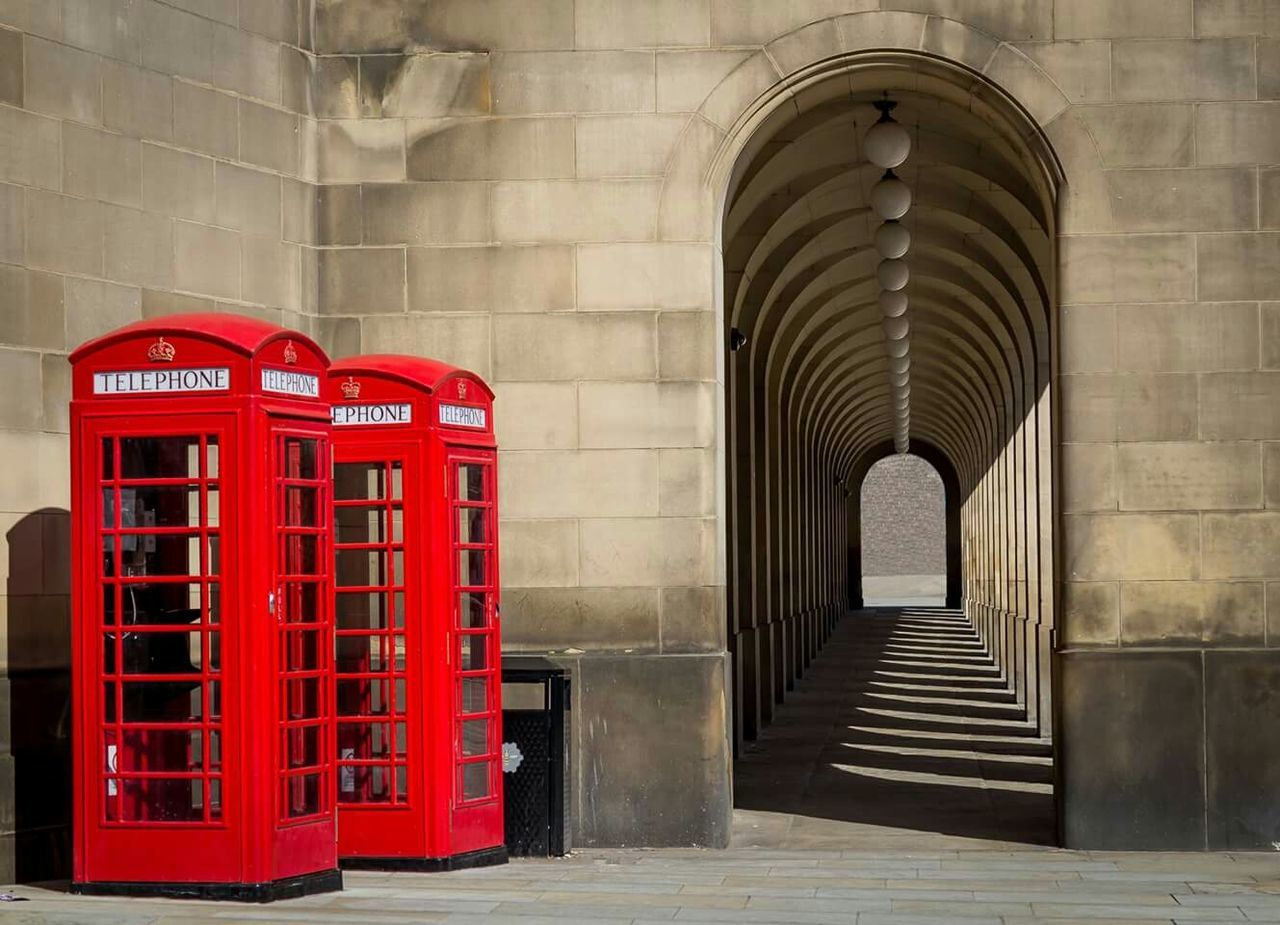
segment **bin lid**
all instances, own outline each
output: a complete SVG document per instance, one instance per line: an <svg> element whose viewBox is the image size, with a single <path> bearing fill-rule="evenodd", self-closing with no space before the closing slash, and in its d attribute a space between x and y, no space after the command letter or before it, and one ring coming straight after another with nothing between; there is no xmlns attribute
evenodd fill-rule
<svg viewBox="0 0 1280 925"><path fill-rule="evenodd" d="M508 655L504 654L500 660L503 681L532 681L564 676L571 673L569 669L543 656L527 655Z"/></svg>

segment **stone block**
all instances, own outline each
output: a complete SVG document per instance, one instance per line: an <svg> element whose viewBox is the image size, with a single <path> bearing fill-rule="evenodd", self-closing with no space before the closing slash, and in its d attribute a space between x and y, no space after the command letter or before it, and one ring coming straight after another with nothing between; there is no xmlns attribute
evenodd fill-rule
<svg viewBox="0 0 1280 925"><path fill-rule="evenodd" d="M717 357L721 349L719 324L714 312L664 312L658 315L658 350L659 378L666 380L713 380L716 376Z"/></svg>
<svg viewBox="0 0 1280 925"><path fill-rule="evenodd" d="M128 206L140 207L142 178L140 143L135 139L67 122L63 124L63 191L72 195Z"/></svg>
<svg viewBox="0 0 1280 925"><path fill-rule="evenodd" d="M36 190L27 190L26 197L27 260L31 266L63 272L95 276L102 276L104 233L103 204Z"/></svg>
<svg viewBox="0 0 1280 925"><path fill-rule="evenodd" d="M55 190L61 187L61 124L57 121L7 107L0 107L0 179Z"/></svg>
<svg viewBox="0 0 1280 925"><path fill-rule="evenodd" d="M973 28L1008 41L1045 41L1053 38L1053 3L1048 0L1029 0L1025 2L1009 3L1003 0L915 0L883 0L881 9L903 10L931 14L954 21L964 22Z"/></svg>
<svg viewBox="0 0 1280 925"><path fill-rule="evenodd" d="M422 12L422 31L429 46L442 48L478 50L522 50L567 49L574 47L574 0L527 0L520 6L520 15L514 17L507 0L436 0Z"/></svg>
<svg viewBox="0 0 1280 925"><path fill-rule="evenodd" d="M0 264L0 343L16 346L60 350L66 349L63 277L37 272L20 267Z"/></svg>
<svg viewBox="0 0 1280 925"><path fill-rule="evenodd" d="M32 398L41 394L41 354L31 351L0 348L0 375L7 386L0 394L0 426L14 430L39 430L42 424L42 404ZM33 502L31 498L26 498L21 502L24 509ZM29 457L7 457L12 460L34 458Z"/></svg>
<svg viewBox="0 0 1280 925"><path fill-rule="evenodd" d="M489 185L481 183L451 182L403 184L372 184L364 186L361 199L362 241L372 245L400 244L419 245L454 244L485 242L490 239Z"/></svg>
<svg viewBox="0 0 1280 925"><path fill-rule="evenodd" d="M227 158L237 158L239 149L239 131L236 99L226 94L178 81L173 85L174 139L180 145L205 153Z"/></svg>
<svg viewBox="0 0 1280 925"><path fill-rule="evenodd" d="M1056 730L1060 752L1063 845L1112 850L1152 849L1193 851L1205 849L1203 680L1199 652L1070 652L1060 659L1061 719Z"/></svg>
<svg viewBox="0 0 1280 925"><path fill-rule="evenodd" d="M24 58L23 53L23 36L21 32L0 28L0 101L16 107L21 107L23 103Z"/></svg>
<svg viewBox="0 0 1280 925"><path fill-rule="evenodd" d="M102 102L100 58L96 55L27 34L24 47L24 105L26 109L90 124L100 124L102 120Z"/></svg>
<svg viewBox="0 0 1280 925"><path fill-rule="evenodd" d="M176 314L215 312L217 307L213 300L175 293L144 289L142 293L142 314L144 318L153 318Z"/></svg>
<svg viewBox="0 0 1280 925"><path fill-rule="evenodd" d="M106 127L133 137L169 141L173 135L173 81L167 76L119 62L103 61L102 68L103 122Z"/></svg>
<svg viewBox="0 0 1280 925"><path fill-rule="evenodd" d="M836 22L843 46L847 50L855 50L886 47L918 49L922 42L926 17L915 13L907 12L864 12L856 11L838 18Z"/></svg>
<svg viewBox="0 0 1280 925"><path fill-rule="evenodd" d="M209 20L152 0L145 0L140 12L142 35L142 63L149 69L205 83L212 83L213 71L214 23Z"/></svg>
<svg viewBox="0 0 1280 925"><path fill-rule="evenodd" d="M1202 375L1200 386L1200 439L1221 440L1280 439L1280 372L1216 373Z"/></svg>
<svg viewBox="0 0 1280 925"><path fill-rule="evenodd" d="M235 232L177 220L174 227L174 261L175 289L221 298L236 299L240 297L240 236Z"/></svg>
<svg viewBox="0 0 1280 925"><path fill-rule="evenodd" d="M299 169L300 159L299 122L296 114L247 101L241 99L239 106L240 160L289 175L296 175Z"/></svg>
<svg viewBox="0 0 1280 925"><path fill-rule="evenodd" d="M572 178L575 169L574 120L567 118L524 118L520 119L438 120L410 123L407 127L407 173L411 180L543 179Z"/></svg>
<svg viewBox="0 0 1280 925"><path fill-rule="evenodd" d="M554 587L572 587L578 585L578 520L515 520L502 520L501 573L504 586L519 588Z"/></svg>
<svg viewBox="0 0 1280 925"><path fill-rule="evenodd" d="M1275 652L1205 652L1205 707L1207 782L1207 849L1214 851L1273 851L1276 831L1280 831L1280 813L1272 796L1280 784L1280 695L1280 659Z"/></svg>
<svg viewBox="0 0 1280 925"><path fill-rule="evenodd" d="M1117 466L1120 510L1208 510L1262 508L1262 467L1259 445L1253 442L1225 443L1184 443L1128 444L1118 447Z"/></svg>
<svg viewBox="0 0 1280 925"><path fill-rule="evenodd" d="M1196 36L1276 35L1280 31L1280 13L1269 0L1194 0L1194 20Z"/></svg>
<svg viewBox="0 0 1280 925"><path fill-rule="evenodd" d="M1254 171L1242 168L1109 170L1107 181L1111 196L1112 230L1150 232L1175 231L1230 231L1256 228L1255 204L1257 200L1257 186Z"/></svg>
<svg viewBox="0 0 1280 925"><path fill-rule="evenodd" d="M1117 510L1116 447L1110 444L1064 444L1061 449L1062 510L1066 512Z"/></svg>
<svg viewBox="0 0 1280 925"><path fill-rule="evenodd" d="M0 511L13 512L29 512L36 507L32 500L41 498L41 473L36 465L10 466L4 484L0 486ZM28 431L0 430L0 449L7 459L23 459L38 460L42 441L39 434ZM39 394L40 379L28 379L22 383L28 394ZM6 403L18 394L19 390L11 388L0 394L0 409L7 408ZM23 355L39 360L39 354L23 354L17 351L11 351L17 357L13 361L19 370L25 370ZM7 362L10 351L6 351L2 362ZM0 411L0 415L8 416L6 411ZM15 413L22 414L20 409Z"/></svg>
<svg viewBox="0 0 1280 925"><path fill-rule="evenodd" d="M282 230L282 201L281 180L279 176L226 163L218 162L216 172L216 224L258 235L280 235Z"/></svg>
<svg viewBox="0 0 1280 925"><path fill-rule="evenodd" d="M239 0L238 23L241 28L263 35L278 42L296 45L299 40L296 0Z"/></svg>
<svg viewBox="0 0 1280 925"><path fill-rule="evenodd" d="M1259 199L1261 228L1265 230L1280 230L1280 168L1262 168L1258 170L1259 180Z"/></svg>
<svg viewBox="0 0 1280 925"><path fill-rule="evenodd" d="M190 12L205 18L232 25L237 24L238 6L237 0L166 0L170 5Z"/></svg>
<svg viewBox="0 0 1280 925"><path fill-rule="evenodd" d="M1218 646L1261 645L1264 637L1263 586L1261 582L1218 582L1163 581L1159 582L1127 582L1121 584L1121 603L1122 643L1129 646Z"/></svg>
<svg viewBox="0 0 1280 925"><path fill-rule="evenodd" d="M277 103L281 101L280 43L243 30L223 25L215 25L213 32L212 82L221 88L234 91L242 95Z"/></svg>
<svg viewBox="0 0 1280 925"><path fill-rule="evenodd" d="M1200 537L1198 516L1194 514L1074 514L1064 517L1065 576L1069 581L1154 580L1174 580L1200 577ZM1207 564L1205 577L1222 577L1208 574Z"/></svg>
<svg viewBox="0 0 1280 925"><path fill-rule="evenodd" d="M747 107L776 84L781 76L771 59L761 51L746 59L719 83L708 95L698 110L713 126L726 130L733 126Z"/></svg>
<svg viewBox="0 0 1280 925"><path fill-rule="evenodd" d="M318 163L318 178L323 182L396 181L406 179L404 124L394 120L344 120L321 122L317 127Z"/></svg>
<svg viewBox="0 0 1280 925"><path fill-rule="evenodd" d="M69 405L71 398L71 387L70 366L66 361L65 355L60 354L46 354L42 355L43 415L42 430L63 433L69 433Z"/></svg>
<svg viewBox="0 0 1280 925"><path fill-rule="evenodd" d="M515 52L495 54L492 59L492 99L494 114L505 115L654 111L656 103L655 57L651 51L584 51L580 52Z"/></svg>
<svg viewBox="0 0 1280 925"><path fill-rule="evenodd" d="M1047 125L1070 104L1070 100L1053 81L1045 80L1044 73L1038 64L1012 46L1005 45L998 49L986 66L983 73L1017 99L1040 125Z"/></svg>
<svg viewBox="0 0 1280 925"><path fill-rule="evenodd" d="M1054 7L1054 38L1059 40L1097 38L1150 38L1191 36L1193 32L1192 4L1172 6L1159 0L1138 0L1126 3L1114 3L1109 0L1063 0Z"/></svg>
<svg viewBox="0 0 1280 925"><path fill-rule="evenodd" d="M241 240L241 299L269 306L298 310L301 304L301 284L300 253L297 245L282 242L277 238L246 235Z"/></svg>
<svg viewBox="0 0 1280 925"><path fill-rule="evenodd" d="M1053 80L1072 103L1108 101L1112 99L1111 74L1111 43L1106 41L1043 41L1019 44L1015 48L1036 64ZM1020 5L1014 4L1009 9L1018 9Z"/></svg>
<svg viewBox="0 0 1280 925"><path fill-rule="evenodd" d="M1251 579L1280 577L1280 512L1260 512L1256 513L1207 513L1203 515L1203 547L1202 566L1204 578Z"/></svg>
<svg viewBox="0 0 1280 925"><path fill-rule="evenodd" d="M360 320L356 318L313 318L313 335L330 357L354 355L361 352L361 341Z"/></svg>
<svg viewBox="0 0 1280 925"><path fill-rule="evenodd" d="M1156 101L1254 99L1257 94L1252 38L1199 39L1123 41L1112 43L1112 81L1116 100L1149 100Z"/></svg>
<svg viewBox="0 0 1280 925"><path fill-rule="evenodd" d="M1074 236L1061 239L1062 299L1063 303L1090 303L1132 301L1161 301L1190 300L1195 298L1195 239L1185 235L1131 235L1109 236Z"/></svg>
<svg viewBox="0 0 1280 925"><path fill-rule="evenodd" d="M212 159L166 147L144 144L142 148L142 192L143 204L146 209L176 217L205 222L214 222L217 210L215 163Z"/></svg>
<svg viewBox="0 0 1280 925"><path fill-rule="evenodd" d="M650 314L613 314L538 315L530 314L498 316L494 318L494 377L501 381L520 380L548 381L583 379L633 379L650 380L656 377L656 337L654 316Z"/></svg>
<svg viewBox="0 0 1280 925"><path fill-rule="evenodd" d="M749 51L733 49L663 51L656 55L656 87L657 109L661 112L696 112L711 90L750 55Z"/></svg>
<svg viewBox="0 0 1280 925"><path fill-rule="evenodd" d="M999 44L996 39L986 33L971 28L960 21L931 16L926 22L922 46L923 50L957 61L979 71L985 67Z"/></svg>
<svg viewBox="0 0 1280 925"><path fill-rule="evenodd" d="M525 588L514 586L504 576L502 596L503 646L520 651L548 651L565 650L649 652L657 651L659 643L660 601L657 589L601 588Z"/></svg>
<svg viewBox="0 0 1280 925"><path fill-rule="evenodd" d="M1118 441L1154 441L1195 439L1197 435L1197 383L1195 375L1120 375L1099 374L1066 376L1062 381L1062 440L1074 443L1108 443Z"/></svg>
<svg viewBox="0 0 1280 925"><path fill-rule="evenodd" d="M729 45L763 45L780 36L808 23L852 12L880 9L877 0L796 0L783 4L762 4L747 0L711 0L711 44L716 46Z"/></svg>
<svg viewBox="0 0 1280 925"><path fill-rule="evenodd" d="M318 226L318 210L317 200L320 193L329 187L318 187L309 183L291 178L281 178L282 235L284 240L296 243L312 245L318 244L321 238ZM354 240L342 240L331 242L337 244L359 244L359 187L338 186L332 188L345 191L354 189Z"/></svg>
<svg viewBox="0 0 1280 925"><path fill-rule="evenodd" d="M140 286L167 288L174 286L173 254L173 222L168 216L108 205L104 207L105 240L104 247L104 274L112 280Z"/></svg>
<svg viewBox="0 0 1280 925"><path fill-rule="evenodd" d="M1081 582L1069 581L1063 583L1063 596L1061 622L1059 630L1064 644L1068 646L1116 646L1119 642L1119 584L1115 582Z"/></svg>
<svg viewBox="0 0 1280 925"><path fill-rule="evenodd" d="M24 260L25 246L25 199L24 190L19 186L0 184L0 263L22 264Z"/></svg>
<svg viewBox="0 0 1280 925"><path fill-rule="evenodd" d="M681 311L709 311L714 305L713 289L715 266L714 254L710 246L698 244L653 243L649 244L608 244L579 246L577 260L578 309L582 311L623 311L646 310Z"/></svg>
<svg viewBox="0 0 1280 925"><path fill-rule="evenodd" d="M661 644L664 653L708 653L723 652L725 645L725 605L723 589L718 587L695 587L691 588L667 588L662 591L662 611Z"/></svg>
<svg viewBox="0 0 1280 925"><path fill-rule="evenodd" d="M135 0L62 0L63 40L69 44L109 57L137 63L141 57L141 36L140 7Z"/></svg>
<svg viewBox="0 0 1280 925"><path fill-rule="evenodd" d="M488 115L491 109L490 90L490 59L488 54L436 54L364 56L360 60L360 85L358 103L360 116L381 118L402 117L435 118Z"/></svg>
<svg viewBox="0 0 1280 925"><path fill-rule="evenodd" d="M501 513L504 518L644 517L658 512L658 453L651 450L564 451L505 451L499 471ZM599 581L588 581L584 574L582 584L601 585ZM603 582L630 586L630 582Z"/></svg>
<svg viewBox="0 0 1280 925"><path fill-rule="evenodd" d="M1199 293L1200 298L1223 300L1268 299L1275 294L1280 283L1280 233L1247 233L1245 234L1207 235L1198 239L1197 246Z"/></svg>
<svg viewBox="0 0 1280 925"><path fill-rule="evenodd" d="M575 383L514 382L496 384L495 418L494 423L498 444L504 450L535 450L570 449L578 447L577 388Z"/></svg>
<svg viewBox="0 0 1280 925"><path fill-rule="evenodd" d="M663 516L710 516L716 513L717 468L715 450L701 448L670 448L659 451L659 513Z"/></svg>
<svg viewBox="0 0 1280 925"><path fill-rule="evenodd" d="M661 180L599 180L551 181L505 181L493 185L493 234L496 239L508 243L535 242L559 243L651 240L655 237Z"/></svg>
<svg viewBox="0 0 1280 925"><path fill-rule="evenodd" d="M659 213L658 239L673 241L716 241L721 217L715 195L705 182L705 170L725 138L724 132L708 122L694 119L679 140L666 173Z"/></svg>
<svg viewBox="0 0 1280 925"><path fill-rule="evenodd" d="M319 313L332 315L345 314L401 313L405 311L404 285L405 267L405 252L402 248L370 249L326 249L318 252Z"/></svg>
<svg viewBox="0 0 1280 925"><path fill-rule="evenodd" d="M421 19L425 16L425 4L406 5L398 0L368 0L356 6L342 0L315 0L312 13L314 49L317 53L384 53L400 51L424 38Z"/></svg>
<svg viewBox="0 0 1280 925"><path fill-rule="evenodd" d="M431 357L473 371L485 379L490 378L490 318L486 315L412 315L372 315L362 320L362 345L365 352L404 353Z"/></svg>
<svg viewBox="0 0 1280 925"><path fill-rule="evenodd" d="M581 580L585 586L660 587L705 585L713 582L715 573L714 520L698 518L660 518L627 517L583 519L580 524Z"/></svg>
<svg viewBox="0 0 1280 925"><path fill-rule="evenodd" d="M1280 443L1263 443L1262 448L1262 458L1264 503L1267 508L1275 508L1280 507Z"/></svg>
<svg viewBox="0 0 1280 925"><path fill-rule="evenodd" d="M1206 165L1234 165L1276 164L1280 159L1280 101L1206 103L1196 107L1196 152L1199 163Z"/></svg>
<svg viewBox="0 0 1280 925"><path fill-rule="evenodd" d="M565 245L491 247L411 248L408 252L408 294L410 311L476 312L504 313L573 311L574 307L574 249Z"/></svg>
<svg viewBox="0 0 1280 925"><path fill-rule="evenodd" d="M1104 165L1110 167L1187 166L1192 165L1194 153L1194 106L1183 103L1159 104L1119 104L1104 106L1081 106L1078 110L1095 140Z"/></svg>
<svg viewBox="0 0 1280 925"><path fill-rule="evenodd" d="M576 47L584 49L603 49L653 47L708 46L710 25L709 0L655 0L642 4L631 3L627 0L577 0L575 7L575 25Z"/></svg>
<svg viewBox="0 0 1280 925"><path fill-rule="evenodd" d="M1118 367L1121 371L1144 372L1199 372L1257 369L1259 361L1258 307L1251 303L1171 303L1115 306Z"/></svg>
<svg viewBox="0 0 1280 925"><path fill-rule="evenodd" d="M1064 374L1094 372L1110 372L1115 370L1117 353L1116 311L1113 305L1067 305L1060 308L1059 351L1061 370Z"/></svg>
<svg viewBox="0 0 1280 925"><path fill-rule="evenodd" d="M682 114L658 115L582 116L576 120L576 176L586 178L662 176L677 139L687 122L688 117Z"/></svg>
<svg viewBox="0 0 1280 925"><path fill-rule="evenodd" d="M1273 37L1257 40L1258 98L1274 100L1280 98L1280 39Z"/></svg>
<svg viewBox="0 0 1280 925"><path fill-rule="evenodd" d="M582 446L591 448L706 447L714 440L716 410L713 387L705 383L673 382L647 383L621 382L582 382L579 386L579 433Z"/></svg>
<svg viewBox="0 0 1280 925"><path fill-rule="evenodd" d="M70 349L117 328L142 319L140 289L92 280L68 278L66 282L66 343Z"/></svg>

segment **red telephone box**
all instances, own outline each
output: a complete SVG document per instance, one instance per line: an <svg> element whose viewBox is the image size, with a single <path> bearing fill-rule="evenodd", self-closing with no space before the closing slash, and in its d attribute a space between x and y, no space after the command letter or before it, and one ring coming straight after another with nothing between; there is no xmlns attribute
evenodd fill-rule
<svg viewBox="0 0 1280 925"><path fill-rule="evenodd" d="M329 359L307 336L233 315L200 314L141 321L85 344L73 353L72 456L75 847L72 890L83 893L164 895L264 901L341 888L336 859L329 409L321 391Z"/></svg>
<svg viewBox="0 0 1280 925"><path fill-rule="evenodd" d="M497 557L496 448L492 425L492 391L473 373L427 359L389 355L346 358L330 367L327 390L334 426L339 854L343 867L438 870L506 861L503 831Z"/></svg>

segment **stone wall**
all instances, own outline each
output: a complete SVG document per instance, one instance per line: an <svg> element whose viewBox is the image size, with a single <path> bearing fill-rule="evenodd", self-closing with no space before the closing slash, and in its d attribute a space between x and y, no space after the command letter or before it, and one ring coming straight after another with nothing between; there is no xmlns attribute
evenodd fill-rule
<svg viewBox="0 0 1280 925"><path fill-rule="evenodd" d="M862 576L943 576L946 571L945 526L945 505L943 485L938 473L924 460L912 455L887 457L871 467L862 485Z"/></svg>

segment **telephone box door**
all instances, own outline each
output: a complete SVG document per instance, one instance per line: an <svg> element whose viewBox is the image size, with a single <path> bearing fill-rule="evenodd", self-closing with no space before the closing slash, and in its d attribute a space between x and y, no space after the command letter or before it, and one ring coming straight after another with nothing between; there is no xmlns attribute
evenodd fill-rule
<svg viewBox="0 0 1280 925"><path fill-rule="evenodd" d="M95 830L84 876L105 880L135 880L132 858L145 831L151 875L180 879L233 879L239 875L237 780L225 770L236 767L234 718L240 694L235 641L241 625L234 606L223 608L224 588L236 588L234 507L219 502L236 494L232 468L222 464L236 453L231 415L186 416L179 427L150 416L85 423L80 437L93 471L78 487L80 510L97 512L78 523L84 548L101 552L84 560L81 635L78 651L101 664L101 673L79 670L89 740L96 739L97 766L85 767L85 824Z"/></svg>
<svg viewBox="0 0 1280 925"><path fill-rule="evenodd" d="M454 792L452 830L455 851L463 852L502 843L500 691L498 667L500 646L497 625L498 587L496 540L497 525L495 455L492 450L451 447L446 449L449 514L452 549L449 557L453 576L454 635L457 641L454 653L454 716L453 759Z"/></svg>

